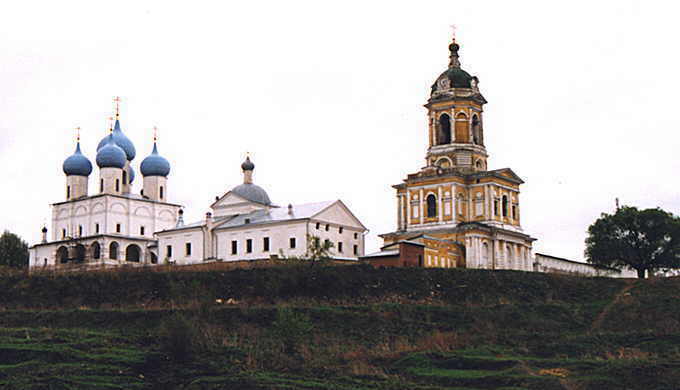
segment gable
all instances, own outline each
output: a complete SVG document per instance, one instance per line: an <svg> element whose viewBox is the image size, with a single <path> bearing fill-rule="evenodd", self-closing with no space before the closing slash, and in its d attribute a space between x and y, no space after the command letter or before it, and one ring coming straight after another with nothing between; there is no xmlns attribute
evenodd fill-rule
<svg viewBox="0 0 680 390"><path fill-rule="evenodd" d="M364 231L367 229L353 214L344 204L342 201L338 200L312 217L313 220L319 220L324 222L328 222L349 227L352 227Z"/></svg>
<svg viewBox="0 0 680 390"><path fill-rule="evenodd" d="M265 205L247 200L235 194L230 191L223 196L211 205L213 212L213 216L217 217L240 214L246 214L256 210L267 209Z"/></svg>

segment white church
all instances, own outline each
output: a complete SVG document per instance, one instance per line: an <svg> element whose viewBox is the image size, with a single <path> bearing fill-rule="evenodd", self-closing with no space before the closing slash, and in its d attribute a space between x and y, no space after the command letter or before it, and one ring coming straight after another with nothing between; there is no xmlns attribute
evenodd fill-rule
<svg viewBox="0 0 680 390"><path fill-rule="evenodd" d="M366 228L340 200L280 207L272 203L266 191L253 182L254 165L248 156L242 165L243 183L228 191L210 206L211 210L202 221L184 224L182 206L168 201L168 177L171 163L160 155L155 139L152 152L139 164L143 182L139 195L133 192L135 173L133 162L137 154L134 145L121 129L119 113L116 112L115 124L98 145L95 161L99 169L99 180L95 182L96 193L90 194L90 176L93 170L92 162L82 153L78 138L75 152L63 162L63 171L66 177L65 200L52 204L52 233L44 226L42 230L42 241L29 249L29 269L107 268L126 265L193 264L215 261L257 260L306 255L310 238L332 243L331 256L336 259L355 260L364 254Z"/></svg>

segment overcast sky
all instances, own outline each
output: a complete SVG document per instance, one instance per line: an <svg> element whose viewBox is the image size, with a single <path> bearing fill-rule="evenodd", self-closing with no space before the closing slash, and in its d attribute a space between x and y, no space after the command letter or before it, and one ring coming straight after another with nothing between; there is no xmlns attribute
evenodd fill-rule
<svg viewBox="0 0 680 390"><path fill-rule="evenodd" d="M426 104L431 84L447 66L451 24L456 24L463 69L480 78L480 89L489 102L485 109L485 137L490 169L509 167L527 182L520 189L523 230L537 238L535 251L582 260L586 228L603 212L612 212L616 196L624 204L665 209L680 215L678 90L680 86L678 5L668 1L530 1L358 1L184 2L14 1L0 4L0 178L0 229L9 229L35 244L42 224L51 220L50 203L65 200L65 179L60 165L74 150L74 126L81 126L83 152L94 163L96 144L106 133L114 95L122 96L121 126L137 147L134 169L151 150L153 125L160 128L159 150L173 165L168 185L170 200L185 205L187 221L201 219L216 196L243 182L239 166L248 150L256 166L255 180L279 206L341 198L370 230L367 244L369 252L381 245L377 235L396 229L396 196L391 186L422 167L427 146ZM90 177L90 193L94 193L98 169ZM141 190L141 177L136 179L134 192Z"/></svg>

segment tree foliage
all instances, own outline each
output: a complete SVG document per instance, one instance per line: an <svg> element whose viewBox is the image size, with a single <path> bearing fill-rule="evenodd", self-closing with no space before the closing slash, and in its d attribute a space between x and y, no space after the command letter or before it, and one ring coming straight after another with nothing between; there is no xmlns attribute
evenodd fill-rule
<svg viewBox="0 0 680 390"><path fill-rule="evenodd" d="M329 240L321 240L320 237L312 235L307 235L307 241L308 243L306 256L308 260L315 261L322 261L330 259L331 255L331 250L335 245Z"/></svg>
<svg viewBox="0 0 680 390"><path fill-rule="evenodd" d="M27 267L29 258L28 244L25 242L17 235L5 230L0 237L0 265L20 268Z"/></svg>
<svg viewBox="0 0 680 390"><path fill-rule="evenodd" d="M658 208L641 210L634 207L624 207L619 208L614 214L603 213L588 229L585 254L589 263L619 268L626 266L636 270L639 277L644 278L647 271L652 271L661 269L680 268L680 218Z"/></svg>

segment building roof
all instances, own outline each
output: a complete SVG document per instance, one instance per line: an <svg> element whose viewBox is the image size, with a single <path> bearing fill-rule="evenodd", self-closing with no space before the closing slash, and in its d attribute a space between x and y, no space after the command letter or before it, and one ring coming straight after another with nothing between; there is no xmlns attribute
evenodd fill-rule
<svg viewBox="0 0 680 390"><path fill-rule="evenodd" d="M361 258L386 257L391 256L398 256L399 254L399 250L397 249L395 250L385 250L361 256Z"/></svg>
<svg viewBox="0 0 680 390"><path fill-rule="evenodd" d="M290 213L288 207L276 208L272 208L268 210L257 210L247 214L238 215L221 224L218 229L223 229L237 227L248 224L264 224L304 219L309 219L319 213L333 204L338 201L323 201L325 202L310 203L298 205L293 205Z"/></svg>

